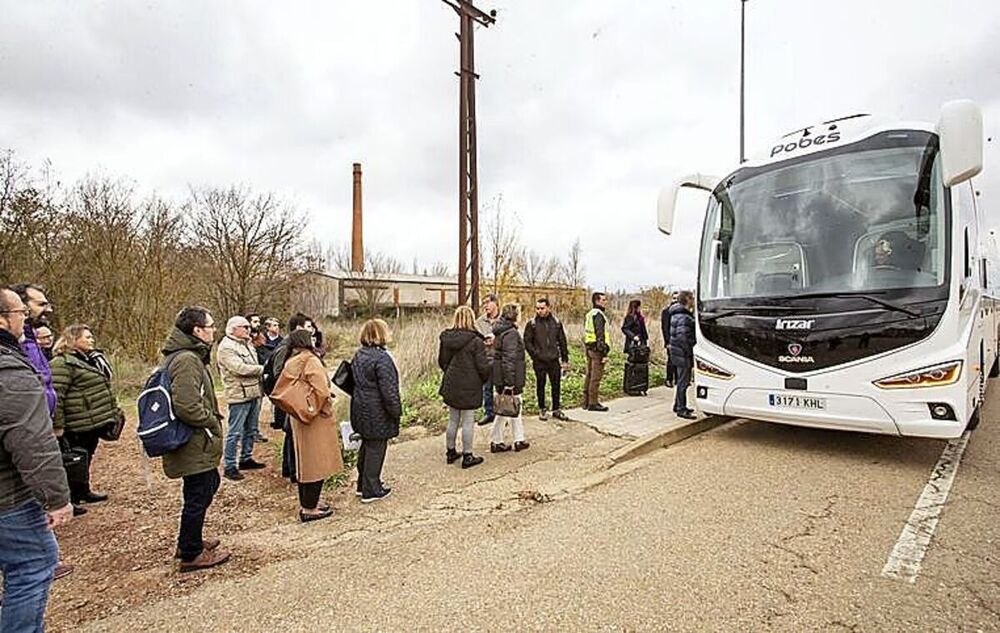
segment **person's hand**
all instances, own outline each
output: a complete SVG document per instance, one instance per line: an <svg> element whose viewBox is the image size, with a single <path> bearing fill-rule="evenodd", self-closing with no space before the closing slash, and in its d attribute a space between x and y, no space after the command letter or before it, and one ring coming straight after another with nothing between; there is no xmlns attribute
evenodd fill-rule
<svg viewBox="0 0 1000 633"><path fill-rule="evenodd" d="M493 335L488 335L490 336L485 337L485 345L490 347L493 346L495 338Z"/></svg>
<svg viewBox="0 0 1000 633"><path fill-rule="evenodd" d="M633 337L634 342L635 340L637 343L640 339L638 335L637 335Z"/></svg>
<svg viewBox="0 0 1000 633"><path fill-rule="evenodd" d="M48 526L51 529L69 522L73 517L73 507L71 503L59 509L47 512L46 514Z"/></svg>
<svg viewBox="0 0 1000 633"><path fill-rule="evenodd" d="M570 366L569 362L562 362L560 366L562 371L567 372L565 371L569 371L570 367Z"/></svg>
<svg viewBox="0 0 1000 633"><path fill-rule="evenodd" d="M54 430L54 436L58 438L63 437L64 433L64 428L60 427L55 429Z"/></svg>
<svg viewBox="0 0 1000 633"><path fill-rule="evenodd" d="M602 365L607 364L608 360L608 357L606 356L601 359L601 363Z"/></svg>

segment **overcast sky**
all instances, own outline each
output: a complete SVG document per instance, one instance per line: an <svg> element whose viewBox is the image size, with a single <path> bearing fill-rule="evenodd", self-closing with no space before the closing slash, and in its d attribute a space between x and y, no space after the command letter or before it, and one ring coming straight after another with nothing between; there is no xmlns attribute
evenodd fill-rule
<svg viewBox="0 0 1000 633"><path fill-rule="evenodd" d="M63 182L99 170L132 178L140 188L180 199L190 185L244 185L279 192L310 215L310 233L327 243L346 243L350 233L352 161L364 163L366 245L406 262L457 261L457 16L440 0L346 0L306 2L176 0L97 2L0 0L0 145L35 165L48 158ZM481 204L486 207L502 193L504 209L519 219L525 246L563 256L579 236L591 285L609 288L693 284L703 200L687 200L673 237L656 232L655 206L658 189L677 176L697 171L722 174L734 168L738 155L739 1L480 0L479 7L498 10L497 25L476 30ZM843 0L831 1L751 0L747 6L747 148L751 155L782 134L821 120L861 112L935 122L941 103L954 98L975 98L983 107L988 137L985 174L978 180L988 212L997 213L1000 117L1000 4L995 0Z"/></svg>

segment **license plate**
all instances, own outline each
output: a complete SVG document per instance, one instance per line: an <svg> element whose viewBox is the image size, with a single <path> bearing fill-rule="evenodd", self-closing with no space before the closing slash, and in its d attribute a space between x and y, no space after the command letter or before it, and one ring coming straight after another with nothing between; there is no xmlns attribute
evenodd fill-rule
<svg viewBox="0 0 1000 633"><path fill-rule="evenodd" d="M768 398L769 402L769 406L776 408L791 408L811 410L826 410L826 399L822 398L805 396L774 394L769 394Z"/></svg>

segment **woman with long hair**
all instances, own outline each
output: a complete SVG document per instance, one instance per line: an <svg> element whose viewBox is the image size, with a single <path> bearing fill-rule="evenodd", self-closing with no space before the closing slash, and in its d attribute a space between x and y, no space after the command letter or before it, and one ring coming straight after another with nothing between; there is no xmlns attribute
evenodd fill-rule
<svg viewBox="0 0 1000 633"><path fill-rule="evenodd" d="M73 504L102 502L108 499L107 495L92 490L90 480L90 469L103 430L108 426L116 423L120 414L111 381L112 369L106 358L96 347L95 338L89 326L81 324L67 326L53 348L52 373L57 402L53 423L56 433L69 448L83 448L88 454L87 468L84 475L69 482Z"/></svg>
<svg viewBox="0 0 1000 633"><path fill-rule="evenodd" d="M319 505L323 485L327 478L343 470L338 426L333 411L333 395L328 374L316 351L311 333L307 330L296 330L288 336L288 358L271 395L272 400L286 412L293 429L293 446L300 506L299 517L302 522L324 519L332 515L331 507Z"/></svg>
<svg viewBox="0 0 1000 633"><path fill-rule="evenodd" d="M377 501L389 495L392 490L380 480L389 438L398 437L402 412L398 370L386 347L391 340L388 324L381 319L370 319L363 324L359 333L360 346L351 363L354 388L350 406L352 427L362 439L358 455L358 481L357 492L364 503Z"/></svg>
<svg viewBox="0 0 1000 633"><path fill-rule="evenodd" d="M484 336L476 329L474 312L467 306L459 306L455 311L452 327L440 333L438 363L443 373L439 392L449 409L449 421L446 431L446 461L449 465L462 457L462 468L470 468L483 462L483 458L473 454L473 446L475 423L475 411L481 406L483 398L483 385L489 380L491 373L491 364L486 352ZM459 425L461 425L463 453L459 454L455 449Z"/></svg>
<svg viewBox="0 0 1000 633"><path fill-rule="evenodd" d="M641 311L641 300L634 299L629 302L626 314L621 329L625 336L624 351L627 354L633 346L640 345L647 346L649 338L648 332L645 321L645 317Z"/></svg>

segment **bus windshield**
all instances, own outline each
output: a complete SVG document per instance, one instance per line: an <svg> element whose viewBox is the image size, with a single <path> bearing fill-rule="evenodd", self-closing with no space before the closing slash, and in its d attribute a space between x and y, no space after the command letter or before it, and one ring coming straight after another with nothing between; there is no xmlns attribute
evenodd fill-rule
<svg viewBox="0 0 1000 633"><path fill-rule="evenodd" d="M702 238L699 273L699 299L715 299L768 296L799 296L814 293L861 293L902 288L935 287L947 283L948 242L944 190L941 179L936 135L917 131L891 131L826 152L776 164L737 171L717 187L709 203Z"/></svg>

